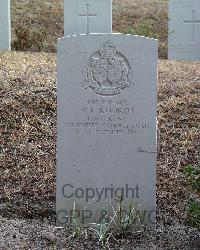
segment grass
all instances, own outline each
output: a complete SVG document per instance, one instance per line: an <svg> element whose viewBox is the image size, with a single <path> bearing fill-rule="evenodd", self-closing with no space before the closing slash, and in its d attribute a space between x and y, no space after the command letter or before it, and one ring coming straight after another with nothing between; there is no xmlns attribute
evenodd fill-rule
<svg viewBox="0 0 200 250"><path fill-rule="evenodd" d="M74 205L72 213L70 220L71 223L70 223L73 229L73 237L80 237L83 232L84 232L82 223L81 222L79 217L77 215L76 204L74 201Z"/></svg>
<svg viewBox="0 0 200 250"><path fill-rule="evenodd" d="M194 166L190 164L186 166L184 170L184 173L187 174L188 178L189 178L190 184L194 192L196 192L199 196L200 198L200 164L199 164L195 166Z"/></svg>
<svg viewBox="0 0 200 250"><path fill-rule="evenodd" d="M188 164L184 169L184 172L188 178L190 186L191 186L192 190L197 196L198 198L192 200L189 205L187 209L188 217L191 224L192 225L200 229L200 160L198 156L198 160L197 165Z"/></svg>
<svg viewBox="0 0 200 250"><path fill-rule="evenodd" d="M139 24L134 28L129 28L123 32L126 34L129 34L142 36L149 37L157 39L158 38L158 34L156 33L154 33L152 26L150 24L143 22L145 23L141 23Z"/></svg>
<svg viewBox="0 0 200 250"><path fill-rule="evenodd" d="M12 0L11 5L12 29L12 47L14 50L27 51L35 51L56 52L57 40L59 37L63 37L64 33L64 16L63 1L58 0L45 0L41 1L37 0L36 1L24 0Z"/></svg>
<svg viewBox="0 0 200 250"><path fill-rule="evenodd" d="M44 45L47 38L47 33L41 30L30 30L24 27L19 25L15 30L16 38L17 39L12 42L12 48L19 51L41 51L45 48Z"/></svg>
<svg viewBox="0 0 200 250"><path fill-rule="evenodd" d="M33 1L27 0L12 0L11 5L12 15L12 47L14 50L25 51L37 51L56 52L56 47L57 39L63 36L64 32L64 16L63 1L59 0L45 0L41 1L37 0ZM129 33L134 34L151 37L159 39L159 58L167 58L167 42L168 4L168 0L142 0L138 1L128 0L113 0L113 32Z"/></svg>
<svg viewBox="0 0 200 250"><path fill-rule="evenodd" d="M103 218L100 222L99 224L94 224L95 226L95 228L90 228L90 230L92 230L96 233L98 240L101 244L102 248L103 247L108 243L110 235L111 235L111 227L110 229L113 219L115 218L113 217L110 222L106 219L108 218Z"/></svg>
<svg viewBox="0 0 200 250"><path fill-rule="evenodd" d="M122 205L123 204L122 199L119 203L117 208L114 208L112 204L111 206L113 211L113 215L109 215L105 210L105 215L103 216L102 217L99 223L90 223L87 225L82 225L76 215L76 207L74 203L74 217L72 213L72 219L71 224L73 231L72 236L76 238L78 238L82 235L87 235L87 231L90 231L95 233L98 240L101 244L102 248L110 244L109 239L112 237L118 237L119 239L126 235L131 229L137 230L139 228L138 226L138 222L136 225L136 221L138 217L136 213L136 207L134 206L132 201L128 207Z"/></svg>
<svg viewBox="0 0 200 250"><path fill-rule="evenodd" d="M200 228L200 202L194 201L192 201L189 206L187 212L188 210L188 214L190 221L190 222L193 226L198 228L199 230Z"/></svg>
<svg viewBox="0 0 200 250"><path fill-rule="evenodd" d="M121 200L118 204L118 208L117 209L113 208L113 213L114 211L115 218L114 222L117 229L119 233L119 235L125 235L130 229L130 228L134 226L136 228L137 226L136 222L139 217L137 214L136 208L137 207L132 204L134 204L132 200L128 206L129 207L124 206L122 201Z"/></svg>

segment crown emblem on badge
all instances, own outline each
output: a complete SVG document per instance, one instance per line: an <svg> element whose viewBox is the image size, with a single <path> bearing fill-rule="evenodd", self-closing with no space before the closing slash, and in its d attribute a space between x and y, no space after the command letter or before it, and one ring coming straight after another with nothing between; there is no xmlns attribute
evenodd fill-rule
<svg viewBox="0 0 200 250"><path fill-rule="evenodd" d="M117 51L116 52L116 48L111 42L107 41L99 50L99 52L102 58L114 58L115 55Z"/></svg>
<svg viewBox="0 0 200 250"><path fill-rule="evenodd" d="M104 96L110 96L120 94L123 90L131 88L134 85L133 80L133 74L130 66L127 59L119 52L117 50L115 46L108 40L99 50L99 51L93 54L90 58L87 65L83 70L82 75L82 85L84 89L90 89L95 93Z"/></svg>

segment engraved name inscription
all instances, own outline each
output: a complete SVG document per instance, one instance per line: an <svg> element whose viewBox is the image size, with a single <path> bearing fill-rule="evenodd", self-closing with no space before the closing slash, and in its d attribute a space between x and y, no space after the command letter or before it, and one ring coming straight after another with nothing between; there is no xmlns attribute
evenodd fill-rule
<svg viewBox="0 0 200 250"><path fill-rule="evenodd" d="M89 99L79 108L80 114L80 119L66 122L63 126L67 129L70 129L73 133L77 135L81 134L88 135L133 135L131 136L137 135L151 128L151 124L147 121L142 121L133 119L129 119L135 114L135 106L129 105L128 100L124 99L113 100L111 99L99 99L93 100Z"/></svg>

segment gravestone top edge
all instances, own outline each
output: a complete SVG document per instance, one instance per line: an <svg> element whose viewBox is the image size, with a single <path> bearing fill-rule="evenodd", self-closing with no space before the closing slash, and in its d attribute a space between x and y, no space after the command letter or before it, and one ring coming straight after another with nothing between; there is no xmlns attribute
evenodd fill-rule
<svg viewBox="0 0 200 250"><path fill-rule="evenodd" d="M105 36L105 35L113 37L119 36L130 37L140 39L153 41L158 42L158 39L142 36L129 34L117 33L91 33L89 34L78 34L77 36L77 34L65 36L61 38L58 38L58 42L59 41L70 38L80 37L84 37L88 36L86 37L99 36Z"/></svg>

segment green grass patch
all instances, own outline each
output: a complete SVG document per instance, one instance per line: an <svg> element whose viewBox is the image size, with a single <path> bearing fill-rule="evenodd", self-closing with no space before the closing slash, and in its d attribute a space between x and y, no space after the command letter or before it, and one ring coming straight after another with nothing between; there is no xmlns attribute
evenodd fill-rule
<svg viewBox="0 0 200 250"><path fill-rule="evenodd" d="M132 28L127 28L124 32L124 34L129 34L143 36L157 39L158 38L158 34L154 31L152 25L146 22L142 22L144 23L139 23L136 27Z"/></svg>
<svg viewBox="0 0 200 250"><path fill-rule="evenodd" d="M193 226L199 228L200 230L200 203L196 201L192 201L189 206L188 210L187 210L190 221Z"/></svg>
<svg viewBox="0 0 200 250"><path fill-rule="evenodd" d="M193 191L199 193L200 193L200 167L199 163L197 166L194 166L190 164L185 167L184 172L188 177Z"/></svg>
<svg viewBox="0 0 200 250"><path fill-rule="evenodd" d="M198 165L194 165L190 164L188 165L184 168L184 172L188 178L193 192L196 194L197 194L197 199L191 201L187 210L188 217L191 225L195 227L200 228L200 200L198 197L198 196L200 197L200 163L196 164Z"/></svg>

